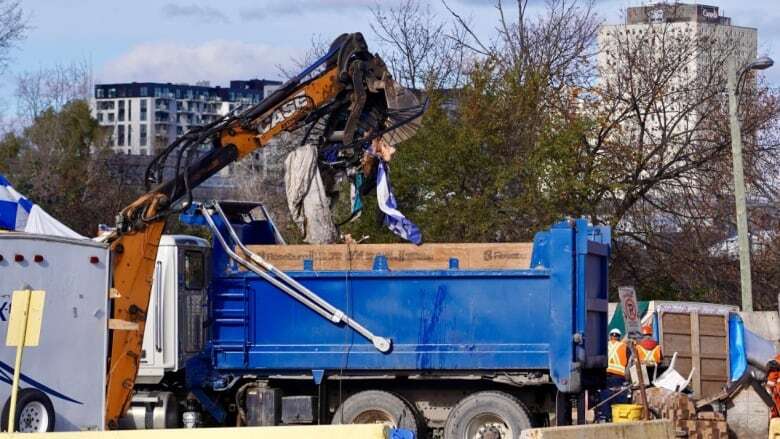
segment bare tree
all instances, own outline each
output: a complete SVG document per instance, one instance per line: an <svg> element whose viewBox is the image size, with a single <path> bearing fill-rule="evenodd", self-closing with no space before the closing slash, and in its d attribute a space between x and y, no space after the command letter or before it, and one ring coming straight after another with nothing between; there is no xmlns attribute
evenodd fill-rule
<svg viewBox="0 0 780 439"><path fill-rule="evenodd" d="M731 302L738 296L738 274L735 261L721 250L734 228L734 203L731 185L730 138L725 90L725 66L731 56L740 57L740 41L721 27L700 27L698 31L677 23L651 24L640 30L617 26L606 30L603 36L601 57L602 75L599 83L583 95L584 106L593 116L594 128L583 142L581 173L598 176L588 195L588 203L598 207L593 215L613 226L620 238L616 243L616 277L649 289L676 290L689 299ZM778 131L780 112L776 92L756 81L748 81L749 85L741 94L743 129L749 190L752 199L770 199L776 187ZM753 215L750 220L755 229L765 231L777 227L777 222Z"/></svg>
<svg viewBox="0 0 780 439"><path fill-rule="evenodd" d="M94 82L91 65L86 59L65 64L60 64L34 71L27 71L17 75L16 82L17 113L25 124L29 124L45 110L51 108L57 110L72 100L85 100L89 99L93 90Z"/></svg>
<svg viewBox="0 0 780 439"><path fill-rule="evenodd" d="M616 27L596 44L601 21L593 11L593 2L585 0L550 0L541 14L532 13L527 0L518 0L516 15L501 1L496 2L497 18L495 35L478 35L468 22L445 1L444 5L465 32L463 38L452 36L475 60L468 71L467 86L458 93L457 111L428 122L451 131L443 140L436 133L423 131L427 144L407 148L404 154L417 153L415 164L395 166L423 181L401 189L399 199L410 199L422 206L420 215L434 233L449 233L450 229L469 239L516 239L565 215L587 215L597 222L612 225L615 232L614 279L639 286L647 296L730 302L738 296L739 277L736 261L724 251L734 230L729 124L726 104L724 67L739 45L736 36L725 31L723 26L686 31L684 22L629 28ZM751 215L750 224L760 248L754 249L757 303L767 306L775 300L770 282L777 280L780 216L777 209L780 132L780 102L777 91L750 77L740 97ZM447 149L446 168L439 171L433 151ZM441 204L448 214L448 221L437 230ZM479 218L473 205L489 209L490 214ZM468 218L459 220L451 211L468 211ZM596 83L595 66L605 67ZM430 173L437 176L436 181L424 181ZM448 194L427 200L431 193Z"/></svg>
<svg viewBox="0 0 780 439"><path fill-rule="evenodd" d="M598 115L599 125L587 146L588 156L594 158L593 165L609 168L615 177L606 182L596 202L609 204L609 222L616 226L637 201L643 200L681 217L697 217L696 208L691 203L698 195L711 193L713 181L721 181L730 157L730 140L725 101L725 66L729 58L737 54L738 42L715 27L701 29L697 32L669 24L649 25L644 32L617 27L609 30L604 42L603 70L600 84L593 88L591 111ZM778 109L772 98L753 103L764 107L745 122L745 138L754 140L755 134L772 125L778 117ZM756 143L749 139L748 154L758 152Z"/></svg>
<svg viewBox="0 0 780 439"><path fill-rule="evenodd" d="M522 73L521 81L533 80L541 75L546 85L552 85L558 89L570 86L581 86L588 83L594 75L592 59L596 49L596 37L601 21L595 13L593 0L547 0L543 14L531 15L527 0L516 1L517 13L515 20L511 18L503 0L496 0L495 6L498 16L496 28L498 34L490 36L479 36L466 19L449 5L445 0L441 1L462 29L462 33L453 33L448 36L475 54L494 60L498 69L505 71L514 69Z"/></svg>
<svg viewBox="0 0 780 439"><path fill-rule="evenodd" d="M291 57L290 62L290 66L277 65L277 70L286 78L292 78L323 56L328 52L331 41L329 41L321 34L312 34L310 38L310 44L304 52L298 56Z"/></svg>
<svg viewBox="0 0 780 439"><path fill-rule="evenodd" d="M26 34L29 29L28 20L23 11L19 1L9 0L0 0L0 70L4 70L7 66L10 59L10 52L13 47L25 38Z"/></svg>
<svg viewBox="0 0 780 439"><path fill-rule="evenodd" d="M462 45L457 42L464 39L466 30L458 25L450 26L433 12L429 3L418 0L405 0L394 6L385 6L378 2L371 10L373 17L371 28L384 49L382 54L397 81L406 87L414 89L428 88L457 87L462 84L465 61L465 53Z"/></svg>

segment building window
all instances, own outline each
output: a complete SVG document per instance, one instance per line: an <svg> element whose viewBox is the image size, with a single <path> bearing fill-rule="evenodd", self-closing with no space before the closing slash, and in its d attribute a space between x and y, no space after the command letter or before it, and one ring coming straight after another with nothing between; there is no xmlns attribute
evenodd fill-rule
<svg viewBox="0 0 780 439"><path fill-rule="evenodd" d="M116 96L116 89L114 88L110 88L108 91L108 98L115 98Z"/></svg>
<svg viewBox="0 0 780 439"><path fill-rule="evenodd" d="M103 113L101 112L97 112L97 118L98 122L102 122L103 120Z"/></svg>
<svg viewBox="0 0 780 439"><path fill-rule="evenodd" d="M142 121L146 121L147 119L147 112L148 100L143 98L140 102L140 120Z"/></svg>
<svg viewBox="0 0 780 439"><path fill-rule="evenodd" d="M144 86L143 86L141 87L140 88L140 93L139 93L141 97L147 97L148 95L148 88Z"/></svg>
<svg viewBox="0 0 780 439"><path fill-rule="evenodd" d="M123 125L118 125L117 130L117 146L124 146L125 142L125 126Z"/></svg>
<svg viewBox="0 0 780 439"><path fill-rule="evenodd" d="M104 96L104 90L101 88L97 88L96 93L96 98L103 98Z"/></svg>
<svg viewBox="0 0 780 439"><path fill-rule="evenodd" d="M161 89L159 87L155 87L154 92L154 96L157 97L161 97Z"/></svg>
<svg viewBox="0 0 780 439"><path fill-rule="evenodd" d="M132 119L132 100L128 100L127 103L128 107L127 112L127 117L128 121L131 121Z"/></svg>
<svg viewBox="0 0 780 439"><path fill-rule="evenodd" d="M107 115L109 123L110 122L114 122L114 113L109 113Z"/></svg>
<svg viewBox="0 0 780 439"><path fill-rule="evenodd" d="M118 112L117 117L119 119L117 120L121 122L125 120L125 101L123 100L119 100L118 103Z"/></svg>
<svg viewBox="0 0 780 439"><path fill-rule="evenodd" d="M147 144L147 124L141 124L140 127L140 136L139 140L140 146L146 146Z"/></svg>
<svg viewBox="0 0 780 439"><path fill-rule="evenodd" d="M127 130L127 143L128 145L132 145L132 126L130 125L128 125Z"/></svg>

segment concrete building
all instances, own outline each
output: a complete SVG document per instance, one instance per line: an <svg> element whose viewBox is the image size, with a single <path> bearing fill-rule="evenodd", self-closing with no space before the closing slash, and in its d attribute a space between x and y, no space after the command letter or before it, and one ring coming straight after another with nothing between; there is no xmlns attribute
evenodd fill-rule
<svg viewBox="0 0 780 439"><path fill-rule="evenodd" d="M695 130L702 129L701 116L711 111L706 106L719 104L708 96L717 95L725 88L727 61L732 54L736 57L737 65L743 66L757 58L757 29L734 25L731 18L723 15L718 7L699 4L671 3L665 2L627 8L624 23L601 26L598 36L599 51L598 56L599 81L606 93L613 96L630 94L646 99L637 106L646 110L642 117L646 140L674 144L686 145L696 140Z"/></svg>
<svg viewBox="0 0 780 439"><path fill-rule="evenodd" d="M103 126L113 128L111 143L115 151L129 154L152 155L158 150L163 148L192 127L203 125L215 120L241 104L256 104L280 86L281 82L262 79L230 81L229 87L212 87L206 82L200 82L195 85L164 83L129 83L99 84L95 86L95 93L91 103L93 117Z"/></svg>
<svg viewBox="0 0 780 439"><path fill-rule="evenodd" d="M757 29L748 27L734 25L731 18L722 15L718 7L699 4L671 3L664 2L642 6L626 8L624 24L606 25L601 27L598 37L599 50L598 65L602 80L616 74L626 67L626 60L618 45L627 41L646 41L649 45L653 44L653 36L664 38L666 44L653 45L653 50L660 51L669 49L669 43L674 41L693 42L702 46L718 47L724 50L734 50L739 65L743 65L757 58ZM681 69L682 77L677 79L681 82L686 82L698 77L704 67L709 67L711 54L704 50L692 58L687 68ZM725 64L722 72L725 76Z"/></svg>

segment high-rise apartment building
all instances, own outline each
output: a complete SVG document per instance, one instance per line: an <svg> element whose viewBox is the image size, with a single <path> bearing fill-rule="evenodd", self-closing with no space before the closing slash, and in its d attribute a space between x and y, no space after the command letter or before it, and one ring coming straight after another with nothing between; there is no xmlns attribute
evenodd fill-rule
<svg viewBox="0 0 780 439"><path fill-rule="evenodd" d="M738 66L743 66L757 58L757 29L734 25L731 18L722 15L718 7L709 5L662 2L643 6L626 8L624 24L605 25L600 28L598 36L599 51L598 56L599 80L607 95L622 96L629 102L628 94L645 100L635 106L645 114L640 116L646 141L690 144L696 136L689 133L702 128L701 117L711 111L705 106L718 103L708 97L721 93L725 87L726 69L729 59L734 55ZM623 126L637 125L638 120L632 120Z"/></svg>
<svg viewBox="0 0 780 439"><path fill-rule="evenodd" d="M673 3L662 2L643 6L627 8L623 24L601 26L598 37L599 51L598 63L602 80L626 67L627 60L618 45L633 41L645 41L649 44L655 44L650 34L663 38L663 43L653 45L656 51L670 50L670 45L679 42L733 50L737 58L737 65L743 65L755 59L757 55L757 29L734 25L731 18L722 15L718 7L699 4ZM683 80L696 78L709 61L705 50L701 50L699 55L691 58L688 67L681 70L687 78L679 78ZM722 70L725 76L725 64Z"/></svg>
<svg viewBox="0 0 780 439"><path fill-rule="evenodd" d="M280 86L282 82L260 79L231 81L229 87L213 87L204 82L195 85L164 83L131 83L99 84L95 86L95 94L91 104L93 115L101 125L112 129L111 144L115 151L129 154L150 155L167 145L192 127L203 125L211 122L242 104L256 104Z"/></svg>

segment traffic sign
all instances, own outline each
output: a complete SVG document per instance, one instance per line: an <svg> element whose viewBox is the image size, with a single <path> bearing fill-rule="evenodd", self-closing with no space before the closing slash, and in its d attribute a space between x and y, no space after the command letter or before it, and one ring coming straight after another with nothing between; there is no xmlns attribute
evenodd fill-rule
<svg viewBox="0 0 780 439"><path fill-rule="evenodd" d="M23 290L13 292L6 341L6 346L22 346L27 347L34 346L38 346L40 337L43 310L45 298L45 291L35 290L37 291Z"/></svg>
<svg viewBox="0 0 780 439"><path fill-rule="evenodd" d="M636 296L636 293L633 287L619 287L619 295L624 321L627 336L632 339L636 339L641 337L641 325L639 313L639 308Z"/></svg>

